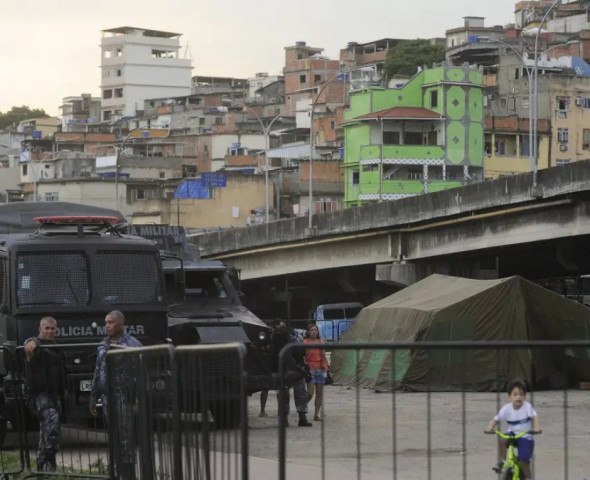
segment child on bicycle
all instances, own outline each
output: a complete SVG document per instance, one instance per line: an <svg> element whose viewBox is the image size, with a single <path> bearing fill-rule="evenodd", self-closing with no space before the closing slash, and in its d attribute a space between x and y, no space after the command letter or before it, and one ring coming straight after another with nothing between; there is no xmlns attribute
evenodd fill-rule
<svg viewBox="0 0 590 480"><path fill-rule="evenodd" d="M505 434L517 434L524 431L532 431L536 433L541 431L540 421L536 411L533 407L526 399L527 389L526 384L523 380L515 379L508 385L508 393L509 403L503 406L495 417L488 423L488 431L494 431L501 422L506 422ZM534 446L533 436L529 434L517 439L518 459L525 479L532 479L532 473L530 463L533 454ZM500 440L500 450L501 458L505 458L507 450L507 442ZM493 469L497 471L502 468L503 462L499 462L497 467Z"/></svg>

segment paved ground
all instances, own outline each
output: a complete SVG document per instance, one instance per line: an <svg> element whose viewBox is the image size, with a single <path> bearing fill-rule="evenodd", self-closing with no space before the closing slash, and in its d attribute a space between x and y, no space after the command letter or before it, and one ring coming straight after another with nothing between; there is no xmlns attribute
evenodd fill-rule
<svg viewBox="0 0 590 480"><path fill-rule="evenodd" d="M454 393L433 393L429 399L424 393L375 393L369 390L358 390L337 386L327 387L325 422L314 422L313 428L289 427L287 433L288 478L311 480L322 477L322 465L325 465L325 478L343 479L354 478L372 479L393 478L408 480L464 478L496 478L491 468L497 457L494 437L482 434L484 428L497 409L497 405L506 401L506 396L492 393L469 393L464 396ZM536 392L532 398L541 420L543 434L537 438L535 467L537 480L590 479L590 391L570 390L566 392ZM270 393L267 407L268 418L258 418L259 397L255 395L249 401L250 423L249 437L252 478L279 478L276 474L278 450L277 405L275 395ZM462 410L465 417L465 439L462 432ZM290 424L296 426L296 414L291 413Z"/></svg>

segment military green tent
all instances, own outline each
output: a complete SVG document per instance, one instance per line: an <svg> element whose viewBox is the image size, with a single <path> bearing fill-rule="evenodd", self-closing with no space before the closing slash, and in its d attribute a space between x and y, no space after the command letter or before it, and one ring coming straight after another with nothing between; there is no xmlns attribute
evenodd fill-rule
<svg viewBox="0 0 590 480"><path fill-rule="evenodd" d="M589 338L590 326L590 308L567 299L518 276L494 280L477 280L439 275L433 275L363 309L352 326L342 337L340 341L359 342L481 341L563 340ZM360 385L376 389L393 389L398 388L414 391L432 390L439 391L465 390L480 391L504 389L507 382L516 377L522 378L537 388L561 388L580 380L590 380L590 355L587 349L498 349L488 350L416 349L382 350L335 350L332 355L332 369L338 382Z"/></svg>

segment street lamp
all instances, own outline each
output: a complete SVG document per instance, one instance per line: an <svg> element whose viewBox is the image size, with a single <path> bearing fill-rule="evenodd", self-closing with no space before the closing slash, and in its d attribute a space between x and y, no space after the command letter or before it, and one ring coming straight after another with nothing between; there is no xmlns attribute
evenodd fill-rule
<svg viewBox="0 0 590 480"><path fill-rule="evenodd" d="M325 88L334 80L342 77L342 75L346 72L338 71L329 79L324 83L313 100L312 102L310 116L310 140L309 163L309 191L308 223L308 234L312 236L313 228L313 214L312 210L313 202L313 146L314 142L313 119L315 108L318 100Z"/></svg>
<svg viewBox="0 0 590 480"><path fill-rule="evenodd" d="M262 120L258 114L253 110L248 107L244 107L256 117L260 125L264 135L265 141L265 223L269 223L269 182L268 171L269 167L268 162L268 156L267 152L269 148L269 133L272 126L275 121L281 117L280 113L273 117L271 121L265 126Z"/></svg>
<svg viewBox="0 0 590 480"><path fill-rule="evenodd" d="M481 36L477 37L477 42L488 43L497 43L511 49L521 61L527 73L529 93L529 166L532 171L534 168L533 141L533 134L532 129L533 125L532 86L532 69L526 65L523 54L519 52L511 45L498 39L493 39L486 36Z"/></svg>
<svg viewBox="0 0 590 480"><path fill-rule="evenodd" d="M119 168L120 154L129 138L137 131L139 130L143 131L142 138L152 138L152 136L162 137L163 136L169 136L170 130L156 128L152 129L148 128L137 127L130 130L121 143L121 145L117 147L115 161L115 184L116 206L117 211L119 208L118 182L119 174ZM152 135L153 132L159 133L157 132L164 133L164 135Z"/></svg>
<svg viewBox="0 0 590 480"><path fill-rule="evenodd" d="M115 186L116 208L117 212L119 209L119 192L118 187L119 167L120 153L124 146L127 141L136 130L139 130L139 128L132 128L124 138L120 146L117 147L115 161Z"/></svg>
<svg viewBox="0 0 590 480"><path fill-rule="evenodd" d="M554 2L547 11L541 21L536 31L534 47L534 64L533 68L534 84L533 91L534 107L534 111L533 115L534 119L533 130L533 155L534 159L533 170L533 176L532 193L536 194L537 184L538 156L537 148L538 108L538 41L541 30L549 15L563 0L555 0Z"/></svg>

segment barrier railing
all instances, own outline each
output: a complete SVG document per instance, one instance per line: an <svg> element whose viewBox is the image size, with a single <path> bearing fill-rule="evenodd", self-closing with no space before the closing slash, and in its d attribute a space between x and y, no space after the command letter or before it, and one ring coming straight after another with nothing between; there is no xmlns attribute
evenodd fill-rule
<svg viewBox="0 0 590 480"><path fill-rule="evenodd" d="M590 341L483 342L349 343L314 345L290 344L281 351L279 377L278 478L322 478L361 479L368 478L419 479L469 478L496 475L491 469L499 461L497 442L482 433L502 405L509 402L505 387L515 378L525 379L530 389L527 398L537 410L543 433L537 440L531 468L547 478L576 479L587 477L587 454L585 446L590 438L587 426L590 422L590 396L582 390L590 387ZM284 404L289 381L289 365L295 353L317 348L330 351L331 367L335 375L336 385L324 388L322 419L304 433L287 425ZM307 447L311 438L301 441L306 432L312 432L312 448Z"/></svg>
<svg viewBox="0 0 590 480"><path fill-rule="evenodd" d="M0 478L47 476L63 478L237 479L247 479L251 468L279 478L400 479L470 478L494 474L490 469L499 459L495 440L482 434L491 419L508 399L504 388L515 376L525 379L531 387L528 398L539 413L543 434L537 438L532 468L547 478L576 479L587 477L587 445L590 434L590 398L585 390L590 383L590 341L534 341L530 342L460 342L289 344L280 355L278 428L274 429L272 418L255 420L252 430L245 389L244 346L237 344L183 347L162 346L110 351L107 356L109 386L105 414L92 421L85 420L82 407L87 408L87 378L73 367L94 359L78 346L60 346L66 357L66 392L56 473L37 471L36 462L38 420L30 411L30 396L24 384L25 365L22 351L3 350L5 401L3 412L11 425L1 455ZM324 389L323 406L313 428L287 427L286 398L289 359L297 352L320 348L328 351L337 383ZM276 432L276 442L267 438ZM307 405L312 411L315 399Z"/></svg>
<svg viewBox="0 0 590 480"><path fill-rule="evenodd" d="M40 475L61 478L158 479L248 479L247 411L244 367L245 347L239 344L185 347L160 346L110 350L106 358L108 391L99 405L99 416L91 418L88 407L92 372L94 368L96 345L83 345L40 346L39 354L56 354L55 362L43 360L32 371L22 348L2 350L3 381L2 414L0 418L0 437L4 440L0 454L0 478L36 478ZM50 444L55 446L55 471L37 464L38 450L45 453L53 447L38 445L40 418L45 418L41 439L46 443L48 436L55 435ZM49 392L49 405L36 405L36 392ZM62 385L57 384L56 378L64 380Z"/></svg>
<svg viewBox="0 0 590 480"><path fill-rule="evenodd" d="M239 344L180 347L163 346L111 351L107 355L107 375L109 386L107 413L109 427L111 464L110 478L132 479L137 478L207 480L216 478L233 479L248 479L247 418L244 369L245 347Z"/></svg>
<svg viewBox="0 0 590 480"><path fill-rule="evenodd" d="M2 393L1 398L0 434L2 450L0 454L0 478L10 478L17 475L23 478L35 477L40 474L62 478L108 478L107 437L103 422L91 418L88 408L90 382L94 365L92 360L97 344L72 344L68 345L40 346L34 356L27 359L23 348L1 348Z"/></svg>

